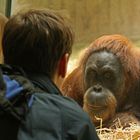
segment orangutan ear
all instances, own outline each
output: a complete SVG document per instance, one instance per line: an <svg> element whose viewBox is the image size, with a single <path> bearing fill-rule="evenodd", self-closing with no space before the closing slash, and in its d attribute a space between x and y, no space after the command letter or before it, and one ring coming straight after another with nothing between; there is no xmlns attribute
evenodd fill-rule
<svg viewBox="0 0 140 140"><path fill-rule="evenodd" d="M68 61L69 59L69 54L67 53L65 54L64 54L60 60L58 70L59 68L59 77L60 75L63 79L64 78L67 72Z"/></svg>

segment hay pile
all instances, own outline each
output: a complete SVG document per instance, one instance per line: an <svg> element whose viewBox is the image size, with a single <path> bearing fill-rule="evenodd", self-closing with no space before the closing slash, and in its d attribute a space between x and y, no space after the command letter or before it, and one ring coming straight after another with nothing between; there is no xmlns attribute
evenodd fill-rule
<svg viewBox="0 0 140 140"><path fill-rule="evenodd" d="M100 125L100 127L101 128L97 129L98 136L99 136L101 140L140 140L140 126L139 126L135 124L130 124L130 127L127 127L123 129L124 128L120 125L121 126L115 129L102 128L102 125Z"/></svg>

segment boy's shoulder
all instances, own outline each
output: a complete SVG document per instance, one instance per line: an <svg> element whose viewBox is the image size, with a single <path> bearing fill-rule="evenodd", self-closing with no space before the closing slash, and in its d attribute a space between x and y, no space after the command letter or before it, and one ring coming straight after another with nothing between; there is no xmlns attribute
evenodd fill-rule
<svg viewBox="0 0 140 140"><path fill-rule="evenodd" d="M98 139L95 129L92 124L88 116L77 103L73 100L67 97L64 97L60 95L51 94L47 93L34 93L31 99L28 113L26 115L24 123L21 126L19 130L18 137L21 140L26 140L24 139L33 140L33 136L39 138L39 140L43 139L62 140L62 139L66 140L70 138L73 139L78 139L83 140L86 138L90 140L93 139Z"/></svg>
<svg viewBox="0 0 140 140"><path fill-rule="evenodd" d="M60 112L63 118L64 116L63 120L66 117L77 118L78 116L78 119L85 119L89 120L89 118L86 112L84 112L82 108L79 106L77 102L72 99L71 98L59 95L52 94L46 93L37 93L33 94L32 100L34 108L35 107L40 106L41 108L41 106L45 108L45 107L49 109L49 107L52 111L53 112L55 110L59 111L59 114ZM47 113L47 110L46 111ZM44 112L45 114L45 111Z"/></svg>

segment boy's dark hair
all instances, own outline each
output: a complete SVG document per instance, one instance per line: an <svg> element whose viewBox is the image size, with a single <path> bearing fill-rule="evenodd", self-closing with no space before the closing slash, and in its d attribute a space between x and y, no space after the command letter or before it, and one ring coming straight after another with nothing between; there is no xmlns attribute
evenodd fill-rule
<svg viewBox="0 0 140 140"><path fill-rule="evenodd" d="M4 33L2 42L3 46L4 60L6 64L14 65L22 67L25 70L31 72L40 73L44 73L48 75L50 77L52 77L56 69L58 63L61 57L66 53L67 53L71 54L72 50L73 40L73 34L70 27L66 24L63 18L59 15L49 10L29 10L28 12L20 13L19 13L11 18L7 23L4 30Z"/></svg>

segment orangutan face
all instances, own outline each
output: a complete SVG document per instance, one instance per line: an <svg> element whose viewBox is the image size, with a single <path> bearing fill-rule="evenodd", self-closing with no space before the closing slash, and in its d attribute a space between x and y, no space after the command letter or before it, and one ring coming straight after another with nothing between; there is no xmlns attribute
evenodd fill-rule
<svg viewBox="0 0 140 140"><path fill-rule="evenodd" d="M121 64L117 57L111 53L106 51L102 51L98 52L95 52L90 55L85 65L84 76L85 93L84 96L84 105L83 107L86 112L88 112L91 118L95 124L99 122L97 118L101 118L104 122L105 121L112 117L116 111L117 105L118 104L120 104L123 92L124 92L124 88L125 82L122 65Z"/></svg>

